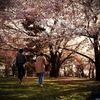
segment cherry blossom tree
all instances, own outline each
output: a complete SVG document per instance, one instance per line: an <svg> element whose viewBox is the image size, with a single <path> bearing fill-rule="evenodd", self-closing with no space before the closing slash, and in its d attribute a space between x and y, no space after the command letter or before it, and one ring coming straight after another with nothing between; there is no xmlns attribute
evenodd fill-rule
<svg viewBox="0 0 100 100"><path fill-rule="evenodd" d="M99 76L100 76L100 67L99 61L100 55L99 50L100 52L100 46L99 39L100 31L99 33L100 28L98 20L98 18L100 10L99 5L100 5L99 0L50 0L33 0L35 1L29 0L16 0L16 6L11 6L11 2L9 2L9 6L2 7L4 11L2 13L5 11L6 11L5 15L10 15L8 18L7 23L11 23L9 22L12 21L15 27L11 26L9 27L4 18L3 16L1 20L3 28L9 28L13 30L16 30L17 33L22 33L26 36L26 40L28 40L33 41L31 46L36 50L36 46L37 48L41 47L41 49L37 49L38 50L40 50L44 48L47 49L49 48L51 57L53 58L52 56L53 54L56 58L57 59L61 56L63 48L64 49L72 52L67 56L69 57L73 52L81 55L87 58L92 62L95 63L96 69L96 80L100 80ZM92 58L88 56L77 51L79 49L75 49L79 45L76 45L76 47L68 46L67 42L65 42L74 38L72 37L76 37L77 36L84 36L88 38L91 42L91 44L93 44L92 48L94 49L94 57ZM13 21L17 18L18 22L17 23ZM19 21L23 26L23 27L19 25ZM10 9L6 9L7 7ZM13 2L12 5L14 5ZM60 45L64 44L63 45L63 46ZM12 9L9 8L14 8ZM11 21L10 19L11 17Z"/></svg>

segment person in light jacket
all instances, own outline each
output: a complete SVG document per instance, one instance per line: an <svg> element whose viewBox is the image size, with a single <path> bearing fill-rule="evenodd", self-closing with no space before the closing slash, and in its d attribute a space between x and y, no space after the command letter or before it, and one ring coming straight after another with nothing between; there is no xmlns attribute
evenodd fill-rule
<svg viewBox="0 0 100 100"><path fill-rule="evenodd" d="M41 52L37 58L36 57L35 68L39 81L39 85L42 86L44 86L42 84L45 70L46 60L47 59L43 56L43 52L42 54Z"/></svg>

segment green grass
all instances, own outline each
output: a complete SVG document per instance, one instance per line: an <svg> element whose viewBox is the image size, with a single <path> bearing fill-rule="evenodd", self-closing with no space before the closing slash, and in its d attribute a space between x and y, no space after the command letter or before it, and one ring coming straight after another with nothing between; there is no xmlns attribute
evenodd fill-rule
<svg viewBox="0 0 100 100"><path fill-rule="evenodd" d="M5 77L7 78L3 77L5 78L0 78L0 100L85 100L90 96L92 91L99 91L100 87L100 82L97 82L93 80L66 80L67 78L66 76L65 80L61 80L61 78L54 79L46 78L45 79L43 85L44 85L43 87L39 87L38 85L38 81L37 79L33 77L34 78L27 78L29 77L24 78L24 84L18 84L17 79L17 77Z"/></svg>

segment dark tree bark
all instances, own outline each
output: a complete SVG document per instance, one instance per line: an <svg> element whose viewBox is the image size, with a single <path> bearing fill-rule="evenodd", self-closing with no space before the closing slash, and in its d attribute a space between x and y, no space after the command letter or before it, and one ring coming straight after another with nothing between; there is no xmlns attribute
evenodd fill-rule
<svg viewBox="0 0 100 100"><path fill-rule="evenodd" d="M96 72L96 81L100 81L100 53L99 48L98 35L95 35L94 39L93 37L94 41L94 48L95 60Z"/></svg>
<svg viewBox="0 0 100 100"><path fill-rule="evenodd" d="M52 66L50 72L50 77L58 77L59 73L58 75L58 72L57 59L56 51L55 54L51 49L50 53L51 57L51 62Z"/></svg>
<svg viewBox="0 0 100 100"><path fill-rule="evenodd" d="M61 53L60 53L57 51L53 51L52 45L49 46L50 52L51 59L50 57L51 60L50 61L52 65L50 72L50 77L58 77L59 75L59 70L61 65L60 61Z"/></svg>

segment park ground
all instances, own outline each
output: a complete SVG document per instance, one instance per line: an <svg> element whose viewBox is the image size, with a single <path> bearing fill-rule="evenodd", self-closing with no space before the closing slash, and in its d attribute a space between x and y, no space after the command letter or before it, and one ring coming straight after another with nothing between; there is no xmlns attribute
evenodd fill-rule
<svg viewBox="0 0 100 100"><path fill-rule="evenodd" d="M19 84L17 78L18 77L14 77L10 76L8 77L0 77L0 100L95 100L93 96L93 93L99 93L100 91L100 82L93 79L78 78L74 77L62 77L54 78L44 77L43 87L41 87L38 85L38 81L37 77L24 77L23 82L23 84ZM100 100L99 98L98 100Z"/></svg>

